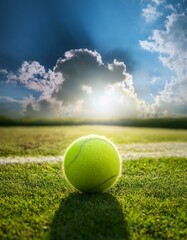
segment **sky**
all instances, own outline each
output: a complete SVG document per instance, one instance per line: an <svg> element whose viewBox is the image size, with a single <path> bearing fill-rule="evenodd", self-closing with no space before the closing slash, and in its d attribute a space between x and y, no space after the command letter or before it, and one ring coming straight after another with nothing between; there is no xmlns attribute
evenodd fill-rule
<svg viewBox="0 0 187 240"><path fill-rule="evenodd" d="M52 0L35 0L31 1L25 0L0 0L0 115L12 117L56 117L103 117L179 117L187 115L187 0L88 0Z"/></svg>

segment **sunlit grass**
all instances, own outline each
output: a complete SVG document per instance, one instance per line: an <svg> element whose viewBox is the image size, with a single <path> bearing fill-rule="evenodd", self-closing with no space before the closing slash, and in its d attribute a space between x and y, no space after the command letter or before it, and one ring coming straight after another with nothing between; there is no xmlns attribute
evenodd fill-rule
<svg viewBox="0 0 187 240"><path fill-rule="evenodd" d="M187 205L187 180L186 175L187 159L177 158L161 158L159 159L145 159L138 161L125 161L123 164L123 172L122 176L115 186L105 194L94 194L88 195L76 193L67 183L62 175L61 164L25 164L3 165L0 168L0 239L81 239L98 239L103 240L114 239L118 240L125 239L187 239L187 217L186 213Z"/></svg>
<svg viewBox="0 0 187 240"><path fill-rule="evenodd" d="M187 141L187 130L162 129L146 128L140 128L109 126L62 126L60 127L16 127L0 128L0 156L22 156L55 155L59 155L63 154L67 146L75 139L81 136L91 134L96 134L103 135L109 138L117 144L134 143L143 143L171 141Z"/></svg>
<svg viewBox="0 0 187 240"><path fill-rule="evenodd" d="M33 163L0 165L0 239L68 239L104 240L139 239L187 239L187 217L186 213L187 205L187 158L168 157L160 158L148 159L123 161L123 174L115 186L106 193L86 195L77 193L72 187L67 184L62 173L61 163L45 163L39 164ZM64 126L62 127L18 127L0 128L0 157L9 156L13 158L17 156L39 156L62 155L69 144L75 139L83 135L94 134L104 135L112 140L122 148L127 144L129 149L133 152L146 150L135 149L137 143L161 143L162 147L167 146L166 142L187 142L187 130L173 130L146 128L134 128L110 126ZM151 147L150 152L157 150Z"/></svg>

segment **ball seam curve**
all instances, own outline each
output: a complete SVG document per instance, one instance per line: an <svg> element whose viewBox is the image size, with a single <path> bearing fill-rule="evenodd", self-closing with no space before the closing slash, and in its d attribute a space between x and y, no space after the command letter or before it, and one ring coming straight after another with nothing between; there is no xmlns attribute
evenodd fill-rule
<svg viewBox="0 0 187 240"><path fill-rule="evenodd" d="M80 146L79 152L78 153L72 161L67 165L66 164L66 169L70 167L75 161L78 157L81 152L83 146L88 142L89 142L93 140L98 140L103 141L108 143L106 144L110 144L104 139L92 138L93 139L89 139L83 142ZM113 144L110 145L116 150L114 146L113 145Z"/></svg>
<svg viewBox="0 0 187 240"><path fill-rule="evenodd" d="M96 189L104 184L113 178L118 176L119 175L116 175L112 176L106 180L96 186L92 188L85 192L91 192L95 189ZM112 183L112 185L113 185L113 184Z"/></svg>

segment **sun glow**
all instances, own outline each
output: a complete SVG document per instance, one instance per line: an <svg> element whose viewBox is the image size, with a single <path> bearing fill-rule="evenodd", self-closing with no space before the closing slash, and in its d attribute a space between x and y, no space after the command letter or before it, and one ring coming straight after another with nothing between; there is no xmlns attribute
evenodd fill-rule
<svg viewBox="0 0 187 240"><path fill-rule="evenodd" d="M95 94L91 96L90 97L90 103L92 115L98 117L111 117L115 111L116 102L117 102L119 98L119 94L118 96L115 96L114 92L110 91L106 91L102 94Z"/></svg>

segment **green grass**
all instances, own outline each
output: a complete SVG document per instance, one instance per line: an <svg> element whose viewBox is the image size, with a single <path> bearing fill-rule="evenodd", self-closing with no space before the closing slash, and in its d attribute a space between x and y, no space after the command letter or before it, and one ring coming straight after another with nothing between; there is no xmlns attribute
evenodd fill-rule
<svg viewBox="0 0 187 240"><path fill-rule="evenodd" d="M187 239L187 200L187 179L186 175L187 159L177 158L162 158L160 159L144 159L137 161L125 161L123 164L123 172L122 176L115 186L107 192L102 194L80 194L73 190L66 182L62 174L60 163L0 165L0 239L63 239L67 240L78 239L94 240L151 239Z"/></svg>
<svg viewBox="0 0 187 240"><path fill-rule="evenodd" d="M108 126L63 126L59 127L7 127L9 128L1 127L0 130L0 156L25 156L32 155L30 156L47 155L59 155L63 154L66 148L72 141L78 137L85 135L92 134L98 134L103 135L113 140L116 144L127 143L148 143L153 142L176 141L187 141L187 130L162 129L148 128L134 128L130 127Z"/></svg>
<svg viewBox="0 0 187 240"><path fill-rule="evenodd" d="M60 239L71 240L88 240L157 239L187 239L187 162L187 158L168 157L168 158L132 160L123 162L123 174L115 186L105 193L101 194L81 194L77 192L66 182L61 170L61 163L45 163L39 164L33 163L0 165L0 239L43 239L56 240ZM116 126L48 126L44 127L0 127L0 157L13 156L39 156L62 155L69 144L75 139L83 135L94 134L104 135L118 144L170 142L187 142L187 130L143 128L132 128Z"/></svg>

